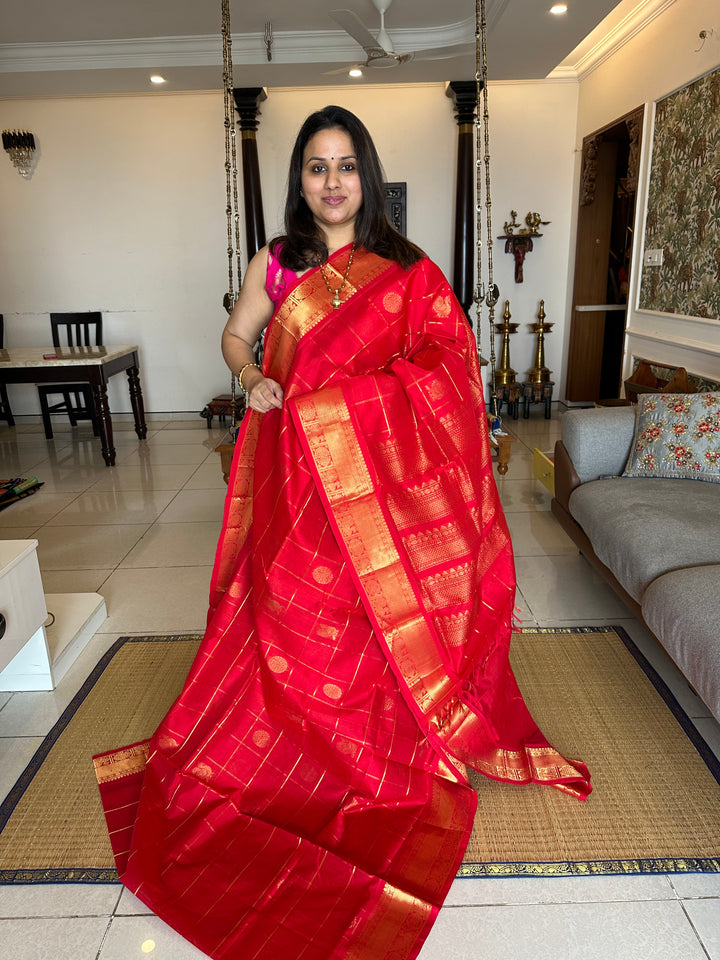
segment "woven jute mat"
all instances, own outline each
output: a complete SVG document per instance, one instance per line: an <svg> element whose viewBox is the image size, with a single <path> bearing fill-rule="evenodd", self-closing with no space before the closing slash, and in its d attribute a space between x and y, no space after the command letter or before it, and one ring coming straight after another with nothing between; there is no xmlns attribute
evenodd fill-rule
<svg viewBox="0 0 720 960"><path fill-rule="evenodd" d="M663 684L618 627L530 631L514 636L512 661L515 672L533 715L553 745L568 756L582 758L592 770L594 792L584 804L548 787L506 785L472 775L479 799L475 828L459 875L494 876L720 871L720 766ZM65 882L107 882L117 879L90 756L150 736L179 692L198 646L198 637L122 637L103 658L46 739L0 808L0 883Z"/></svg>

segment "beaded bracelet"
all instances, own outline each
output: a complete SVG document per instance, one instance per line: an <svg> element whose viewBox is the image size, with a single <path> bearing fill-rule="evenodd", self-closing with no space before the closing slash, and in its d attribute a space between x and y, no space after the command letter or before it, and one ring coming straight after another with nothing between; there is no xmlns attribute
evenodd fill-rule
<svg viewBox="0 0 720 960"><path fill-rule="evenodd" d="M237 376L237 380L241 390L245 396L246 402L249 397L249 392L244 386L242 380L243 375L245 371L248 367L254 367L260 369L259 365L254 362L249 362L242 366Z"/></svg>

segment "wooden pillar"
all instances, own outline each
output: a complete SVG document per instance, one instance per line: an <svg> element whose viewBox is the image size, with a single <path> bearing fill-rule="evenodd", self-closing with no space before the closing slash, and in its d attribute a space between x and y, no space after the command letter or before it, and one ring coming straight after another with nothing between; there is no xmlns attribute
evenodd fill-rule
<svg viewBox="0 0 720 960"><path fill-rule="evenodd" d="M468 318L474 294L475 245L475 189L474 136L478 86L476 80L468 81L453 81L448 84L446 95L454 101L458 126L458 137L455 220L452 283L453 289Z"/></svg>
<svg viewBox="0 0 720 960"><path fill-rule="evenodd" d="M241 133L241 148L247 255L248 262L266 242L256 135L256 131L259 125L259 104L267 98L266 90L260 86L251 88L234 88L233 93L236 108L240 118L238 122Z"/></svg>

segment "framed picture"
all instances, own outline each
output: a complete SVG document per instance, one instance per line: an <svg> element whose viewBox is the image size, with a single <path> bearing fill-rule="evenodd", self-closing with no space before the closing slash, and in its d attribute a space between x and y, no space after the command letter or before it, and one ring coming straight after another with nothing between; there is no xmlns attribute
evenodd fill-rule
<svg viewBox="0 0 720 960"><path fill-rule="evenodd" d="M406 204L407 186L406 182L385 183L385 208L387 217L395 228L403 235L406 235Z"/></svg>

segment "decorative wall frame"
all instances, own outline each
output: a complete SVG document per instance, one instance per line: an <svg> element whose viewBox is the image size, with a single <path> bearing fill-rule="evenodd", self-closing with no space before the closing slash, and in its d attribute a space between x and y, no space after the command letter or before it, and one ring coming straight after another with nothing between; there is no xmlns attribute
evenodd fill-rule
<svg viewBox="0 0 720 960"><path fill-rule="evenodd" d="M385 206L386 214L391 223L405 237L407 228L406 219L407 182L393 182L385 184Z"/></svg>
<svg viewBox="0 0 720 960"><path fill-rule="evenodd" d="M662 264L643 266L638 307L643 310L720 320L720 157L720 67L657 102L656 110L644 240L644 250L661 250Z"/></svg>

